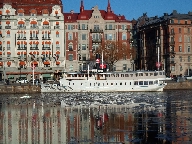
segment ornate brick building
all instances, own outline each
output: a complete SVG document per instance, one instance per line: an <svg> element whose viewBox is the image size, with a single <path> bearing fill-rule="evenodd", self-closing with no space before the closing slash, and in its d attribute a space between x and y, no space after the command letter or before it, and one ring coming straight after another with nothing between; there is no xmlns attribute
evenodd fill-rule
<svg viewBox="0 0 192 144"><path fill-rule="evenodd" d="M145 14L139 18L137 23L138 33L137 41L138 41L138 56L139 61L138 66L140 69L151 70L158 70L157 61L159 56L159 62L160 66L159 69L165 70L168 76L175 75L192 75L192 59L191 61L192 53L192 39L191 41L192 35L192 11L187 14L179 14L175 9L170 15L166 13L160 17L155 16L150 18Z"/></svg>
<svg viewBox="0 0 192 144"><path fill-rule="evenodd" d="M81 1L80 10L79 14L74 12L75 11L70 11L70 13L64 13L65 25L65 37L66 59L66 71L76 71L83 70L87 69L87 64L95 63L90 60L94 57L94 50L107 40L116 41L120 41L126 44L128 49L132 48L131 47L129 42L130 38L130 34L129 31L132 26L131 22L125 19L124 15L116 15L112 10L110 5L110 1L108 0L107 10L99 10L97 5L89 10L85 10L84 7L83 1ZM117 61L115 70L120 71L125 70L132 69L129 57L128 59L124 60Z"/></svg>
<svg viewBox="0 0 192 144"><path fill-rule="evenodd" d="M31 67L35 64L35 77L45 79L49 79L54 72L63 71L65 66L64 59L65 61L64 54L64 17L62 12L63 10L61 1L56 1L50 0L49 3L44 1L29 1L25 0L21 1L16 1L12 2L11 0L7 1L4 0L0 5L0 28L1 26L0 35L0 69L3 74L2 74L1 78L23 77L30 79L32 72Z"/></svg>

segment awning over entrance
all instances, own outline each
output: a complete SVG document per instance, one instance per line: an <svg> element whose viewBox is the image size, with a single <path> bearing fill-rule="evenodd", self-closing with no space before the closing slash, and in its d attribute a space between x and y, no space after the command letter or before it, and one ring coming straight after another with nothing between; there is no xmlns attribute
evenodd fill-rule
<svg viewBox="0 0 192 144"><path fill-rule="evenodd" d="M52 76L49 74L42 74L43 78L44 77L50 78Z"/></svg>

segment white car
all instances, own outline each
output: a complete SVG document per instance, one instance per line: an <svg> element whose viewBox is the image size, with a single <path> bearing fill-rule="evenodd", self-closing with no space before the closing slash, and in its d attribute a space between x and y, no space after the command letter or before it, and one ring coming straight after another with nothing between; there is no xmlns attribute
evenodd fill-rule
<svg viewBox="0 0 192 144"><path fill-rule="evenodd" d="M30 82L26 79L24 80L17 80L16 83L28 83Z"/></svg>

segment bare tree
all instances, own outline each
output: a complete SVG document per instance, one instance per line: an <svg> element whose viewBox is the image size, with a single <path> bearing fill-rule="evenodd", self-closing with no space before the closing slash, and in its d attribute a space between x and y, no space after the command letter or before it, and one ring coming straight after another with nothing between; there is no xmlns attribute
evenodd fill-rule
<svg viewBox="0 0 192 144"><path fill-rule="evenodd" d="M122 59L130 59L132 57L133 53L135 57L135 53L136 53L134 49L133 50L129 48L127 44L122 42L123 41L107 41L103 42L95 51L95 54L98 53L101 55L103 51L103 60L109 65L109 69L110 71L113 70L113 67L116 62Z"/></svg>

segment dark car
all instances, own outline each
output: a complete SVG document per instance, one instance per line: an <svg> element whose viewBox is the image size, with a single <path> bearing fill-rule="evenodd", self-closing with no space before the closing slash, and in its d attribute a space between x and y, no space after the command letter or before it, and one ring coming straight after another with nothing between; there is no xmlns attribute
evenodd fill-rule
<svg viewBox="0 0 192 144"><path fill-rule="evenodd" d="M38 81L39 84L40 82L40 80L38 79L34 79L34 83L36 83ZM31 78L30 83L33 83L33 80Z"/></svg>

